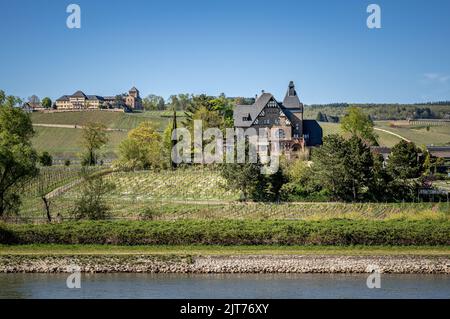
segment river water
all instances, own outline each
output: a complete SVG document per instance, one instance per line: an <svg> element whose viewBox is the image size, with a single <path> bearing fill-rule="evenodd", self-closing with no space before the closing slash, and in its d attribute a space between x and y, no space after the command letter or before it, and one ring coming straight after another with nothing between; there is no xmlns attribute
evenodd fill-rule
<svg viewBox="0 0 450 319"><path fill-rule="evenodd" d="M433 275L381 274L380 288L368 288L366 282L368 275L364 274L152 274L119 273L115 274L81 274L81 288L67 288L66 280L69 274L0 274L0 298L168 298L173 299L198 298L349 298L450 298L450 275Z"/></svg>

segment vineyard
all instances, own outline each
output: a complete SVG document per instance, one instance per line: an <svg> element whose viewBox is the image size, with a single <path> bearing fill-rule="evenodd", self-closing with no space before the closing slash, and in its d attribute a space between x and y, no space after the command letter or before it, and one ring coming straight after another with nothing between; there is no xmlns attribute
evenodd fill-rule
<svg viewBox="0 0 450 319"><path fill-rule="evenodd" d="M43 217L45 212L43 207L42 196L46 195L52 191L62 186L67 185L81 178L82 171L87 174L91 174L101 169L97 167L88 167L83 169L79 166L66 167L62 166L53 166L49 167L41 167L38 176L19 186L17 191L22 195L22 199L21 216L30 217Z"/></svg>
<svg viewBox="0 0 450 319"><path fill-rule="evenodd" d="M187 220L194 219L214 220L218 219L303 220L311 221L332 219L336 218L358 220L380 220L403 219L414 220L437 219L445 220L450 218L450 205L446 203L292 203L244 203L237 201L239 194L225 189L223 180L217 171L207 168L192 168L173 171L166 171L114 172L104 177L115 184L116 188L106 199L107 203L111 210L111 217L117 219ZM57 214L64 218L69 218L75 199L79 197L81 185L77 185L65 193L52 199L50 203L53 214ZM24 204L21 215L32 218L44 218L44 212L39 197L33 197ZM55 186L76 177L76 172L68 172L66 177L60 177L50 184ZM31 189L37 189L32 185L27 186Z"/></svg>

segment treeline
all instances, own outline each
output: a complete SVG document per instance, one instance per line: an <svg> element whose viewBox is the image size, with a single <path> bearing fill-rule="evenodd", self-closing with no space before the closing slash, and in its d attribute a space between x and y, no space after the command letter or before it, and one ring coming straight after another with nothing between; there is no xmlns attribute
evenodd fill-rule
<svg viewBox="0 0 450 319"><path fill-rule="evenodd" d="M148 111L155 110L175 110L182 111L189 110L192 106L196 104L196 99L201 96L211 99L227 100L227 103L231 103L233 105L241 104L244 105L248 105L253 104L255 100L254 98L238 97L228 97L223 93L218 96L210 96L203 94L196 95L187 93L183 93L181 94L171 95L167 101L163 97L152 94L148 95L147 97L143 98L143 105L144 109Z"/></svg>
<svg viewBox="0 0 450 319"><path fill-rule="evenodd" d="M420 119L450 119L450 105L445 102L438 102L434 104L430 103L418 104L350 104L344 103L322 104L309 105L305 106L304 118L319 119L321 114L330 117L342 118L346 114L349 107L353 106L361 108L374 120L397 120Z"/></svg>
<svg viewBox="0 0 450 319"><path fill-rule="evenodd" d="M214 221L196 220L180 220L176 221L97 221L67 222L56 224L0 224L0 244L103 244L126 245L188 245L195 244L218 245L450 245L450 222L445 220L408 221L404 220L378 221L337 220L315 221L295 221L279 220L275 221L263 220L219 220Z"/></svg>

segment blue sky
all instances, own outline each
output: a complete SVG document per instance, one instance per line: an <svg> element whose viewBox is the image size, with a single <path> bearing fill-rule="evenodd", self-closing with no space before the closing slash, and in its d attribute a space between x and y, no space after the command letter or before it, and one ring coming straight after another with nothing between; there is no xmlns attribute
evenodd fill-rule
<svg viewBox="0 0 450 319"><path fill-rule="evenodd" d="M263 89L282 99L289 81L294 80L303 103L360 102L398 102L403 103L442 100L450 100L450 0L392 0L388 1L334 0L303 1L287 0L173 0L169 1L43 0L0 0L0 88L11 94L25 98L33 94L55 98L82 89L86 94L109 95L121 93L136 85L144 96L152 92L166 98L175 93L204 93L216 95L222 92L229 96L253 96ZM381 6L382 29L367 29L367 7L372 2ZM81 6L81 29L68 29L66 8L71 2Z"/></svg>

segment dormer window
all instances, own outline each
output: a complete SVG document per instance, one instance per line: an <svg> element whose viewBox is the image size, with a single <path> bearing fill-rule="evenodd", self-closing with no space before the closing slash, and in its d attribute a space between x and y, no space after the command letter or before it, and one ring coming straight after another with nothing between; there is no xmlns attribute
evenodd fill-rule
<svg viewBox="0 0 450 319"><path fill-rule="evenodd" d="M249 113L248 115L242 118L243 121L251 121L251 117Z"/></svg>

